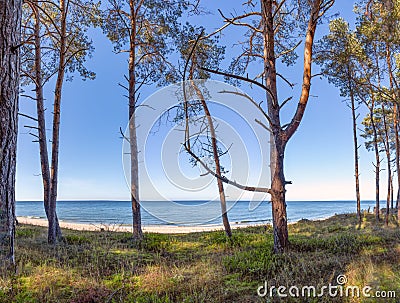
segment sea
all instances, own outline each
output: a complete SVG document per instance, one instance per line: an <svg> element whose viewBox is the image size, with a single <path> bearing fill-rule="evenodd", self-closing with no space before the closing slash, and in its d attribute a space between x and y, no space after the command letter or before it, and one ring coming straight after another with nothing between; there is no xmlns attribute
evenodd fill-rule
<svg viewBox="0 0 400 303"><path fill-rule="evenodd" d="M141 206L142 225L146 226L167 225L191 226L198 225L216 225L222 223L220 204L216 201L142 201ZM61 201L57 202L57 215L61 221L75 223L121 225L130 225L132 221L131 203L127 201ZM289 222L295 222L304 219L314 220L330 217L336 214L356 213L356 201L287 201L287 214ZM269 202L237 201L228 203L228 216L231 223L240 224L253 224L268 223L272 222L271 206ZM45 218L43 203L38 201L17 201L16 206L16 215L21 217L40 218ZM360 206L363 210L373 212L375 201L362 201Z"/></svg>

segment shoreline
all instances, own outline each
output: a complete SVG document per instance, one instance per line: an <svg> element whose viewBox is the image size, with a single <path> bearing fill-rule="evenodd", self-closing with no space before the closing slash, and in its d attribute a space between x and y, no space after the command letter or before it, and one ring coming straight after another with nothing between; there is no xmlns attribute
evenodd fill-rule
<svg viewBox="0 0 400 303"><path fill-rule="evenodd" d="M169 234L183 234L199 232L222 231L224 230L222 223L217 225L190 225L192 226L184 225L142 225L143 232ZM93 231L128 232L132 232L132 226L128 225L116 224L92 223L83 223L77 222L59 221L61 229L67 229L81 231ZM17 218L19 224L47 227L48 225L47 219L42 218L20 217ZM258 223L241 223L231 222L231 229L235 229L251 227L267 226L272 224L268 222ZM317 221L325 221L333 216L327 216L322 218L307 219L305 218L290 222L288 222L288 226L294 224L302 220Z"/></svg>
<svg viewBox="0 0 400 303"><path fill-rule="evenodd" d="M224 230L224 226L220 225L195 225L191 226L169 225L142 225L142 232L170 234L184 234L196 232L202 232ZM132 232L132 227L130 226L118 224L86 223L60 221L60 228L81 231L100 231L123 232ZM18 224L32 225L37 226L47 227L48 223L46 219L42 218L17 217ZM256 223L252 224L240 223L231 223L231 228L234 229L256 226L261 226L270 225L270 223Z"/></svg>

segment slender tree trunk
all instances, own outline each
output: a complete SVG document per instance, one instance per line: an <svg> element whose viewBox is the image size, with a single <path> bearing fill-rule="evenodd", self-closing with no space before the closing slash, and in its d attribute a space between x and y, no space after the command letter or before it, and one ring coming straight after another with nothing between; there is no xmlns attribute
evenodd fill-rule
<svg viewBox="0 0 400 303"><path fill-rule="evenodd" d="M390 150L388 150L387 152L386 150L387 167L387 181L388 185L386 199L386 209L385 224L386 226L389 224L390 210L390 203L391 193L392 187L391 189L392 177L392 169L390 161L391 161L390 152ZM387 140L389 139L388 137Z"/></svg>
<svg viewBox="0 0 400 303"><path fill-rule="evenodd" d="M387 192L386 208L385 225L387 226L389 222L390 211L391 189L391 174L392 176L391 167L391 162L390 145L388 131L388 126L386 121L385 112L385 108L383 104L383 102L381 106L382 110L383 122L384 130L385 142L384 142L387 161L387 187L388 185Z"/></svg>
<svg viewBox="0 0 400 303"><path fill-rule="evenodd" d="M141 217L141 212L139 194L139 176L138 153L135 112L136 112L136 78L135 71L136 49L136 10L140 9L135 7L135 0L130 0L131 26L130 48L129 59L129 138L131 158L131 196L133 220L133 235L135 239L139 240L142 238Z"/></svg>
<svg viewBox="0 0 400 303"><path fill-rule="evenodd" d="M392 172L390 180L390 208L393 209L394 207L394 190L393 179L394 173Z"/></svg>
<svg viewBox="0 0 400 303"><path fill-rule="evenodd" d="M400 209L399 208L400 192L400 160L399 162L400 156L400 147L399 132L399 128L398 123L399 119L398 106L396 102L395 101L393 105L394 123L395 143L395 160L397 179L397 187L396 204L396 208ZM400 218L399 216L399 220L400 222Z"/></svg>
<svg viewBox="0 0 400 303"><path fill-rule="evenodd" d="M394 121L393 125L395 136L395 162L397 174L397 186L396 207L398 210L398 220L400 223L400 209L399 205L400 197L400 150L399 127L398 123L399 121L399 114L398 99L396 94L394 91L395 83L392 68L391 53L390 48L388 43L386 43L386 58L389 74L389 78L390 90L393 91L393 99L395 100L393 103L393 117ZM396 88L398 88L397 86L396 84Z"/></svg>
<svg viewBox="0 0 400 303"><path fill-rule="evenodd" d="M50 186L51 182L48 152L47 147L47 141L45 117L43 87L41 59L40 18L38 7L39 3L36 1L31 6L33 11L34 23L34 34L35 56L35 87L37 107L38 125L39 149L41 166L41 170L43 186L43 199L46 216L49 220L50 192ZM62 235L57 216L55 213L56 234L57 238L61 238Z"/></svg>
<svg viewBox="0 0 400 303"><path fill-rule="evenodd" d="M214 124L207 104L201 92L195 84L195 89L197 94L200 98L201 102L208 124L210 131L213 155L215 166L215 171L217 175L222 176L221 171L220 159L219 157L217 143L216 134ZM218 177L217 182L219 193L221 209L223 223L225 232L228 237L232 237L232 233L228 217L227 209L226 200L223 183Z"/></svg>
<svg viewBox="0 0 400 303"><path fill-rule="evenodd" d="M57 241L57 231L56 208L58 185L58 173L59 151L60 120L62 90L64 81L66 57L66 22L67 8L64 0L60 0L61 23L60 34L60 39L59 62L58 71L55 89L55 93L53 113L53 125L52 144L51 177L49 209L48 214L49 227L48 228L48 242L54 245Z"/></svg>
<svg viewBox="0 0 400 303"><path fill-rule="evenodd" d="M361 216L361 200L360 196L359 173L359 158L358 151L359 145L358 147L357 126L357 120L355 100L352 86L350 74L348 79L349 83L350 98L351 104L352 117L353 131L354 153L355 176L355 187L356 193L357 213L357 217L360 224L362 219Z"/></svg>
<svg viewBox="0 0 400 303"><path fill-rule="evenodd" d="M372 105L370 109L371 124L373 131L373 138L376 164L375 165L375 190L376 196L375 217L377 222L379 222L380 218L380 163L380 159L378 141L378 136L376 126L374 120L374 105Z"/></svg>
<svg viewBox="0 0 400 303"><path fill-rule="evenodd" d="M3 268L11 264L15 264L14 250L15 232L15 182L16 160L16 153L18 122L19 73L19 53L22 1L20 0L0 0L0 84L0 162L0 263Z"/></svg>

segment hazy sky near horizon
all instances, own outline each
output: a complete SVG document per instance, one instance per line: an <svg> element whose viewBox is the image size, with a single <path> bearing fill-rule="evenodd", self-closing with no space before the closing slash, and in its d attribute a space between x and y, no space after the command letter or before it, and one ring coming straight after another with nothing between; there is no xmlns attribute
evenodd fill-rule
<svg viewBox="0 0 400 303"><path fill-rule="evenodd" d="M78 77L64 85L62 105L58 200L86 200L90 199L113 200L129 200L129 188L126 181L122 161L122 142L119 128L125 129L127 122L127 101L123 96L125 92L118 86L127 70L126 56L113 54L111 44L99 29L90 31L96 51L86 65L98 75L94 81L82 81ZM314 78L312 84L311 95L305 116L297 132L287 146L285 169L286 178L294 183L287 187L287 200L354 200L354 168L351 113L337 89L324 79ZM163 191L163 198L183 200L215 199L217 191L215 182L207 176L199 178L200 171L187 164L188 157L179 152L179 139L164 140L168 136L176 136L169 126L147 142L154 150L145 163L151 180L141 182L141 200L157 200L161 198L157 191ZM42 200L42 188L38 147L37 143L32 143L32 139L24 125L30 125L30 121L21 116L19 124L19 133L17 163L17 200ZM257 161L249 165L249 182L257 182L253 175L262 175L261 183L249 185L268 186L269 181L257 165L269 165L263 159L257 141L248 134L239 119L230 121L227 117L228 123L238 134L246 149L245 155ZM372 156L362 146L360 150L361 172L361 191L363 200L374 199L374 182ZM223 24L217 9L227 13L232 12L232 1L206 1L201 2L213 15L196 19L209 29L217 28ZM289 80L297 84L292 93L284 84L280 85L280 97L285 99L287 94L293 94L295 101L301 86L302 67L299 63L285 74ZM337 0L330 13L337 13L352 23L355 17L352 11L353 1ZM20 112L35 116L35 103L23 97L20 102ZM51 115L53 87L51 83L46 89L47 115ZM143 90L141 100L157 95L158 88L151 87ZM175 163L182 171L173 173L173 178L165 177L169 163ZM230 161L240 162L243 151L238 150L231 158L227 157L225 164L229 170ZM180 174L186 178L186 189L179 188L173 179ZM241 194L238 190L228 188L228 199L235 199ZM327 33L328 27L326 23L317 28L317 37ZM241 39L228 33L224 39L232 44ZM244 91L255 98L260 96L260 92L243 87ZM263 140L260 145L268 144L268 134L257 136ZM241 199L263 199L258 195L253 197L246 193ZM288 118L293 112L293 107L289 106L284 113ZM192 186L199 186L200 190L188 190ZM223 109L214 108L223 117ZM173 147L164 142L178 142ZM234 175L242 167L229 172ZM51 128L48 118L47 129ZM386 186L382 181L382 189ZM243 1L237 1L239 6Z"/></svg>

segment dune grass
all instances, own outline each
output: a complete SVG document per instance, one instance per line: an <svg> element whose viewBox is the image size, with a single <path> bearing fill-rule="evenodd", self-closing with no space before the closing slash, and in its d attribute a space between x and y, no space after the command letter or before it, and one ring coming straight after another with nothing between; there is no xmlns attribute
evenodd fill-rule
<svg viewBox="0 0 400 303"><path fill-rule="evenodd" d="M222 231L174 235L158 234L147 234L141 243L133 242L130 234L104 231L98 232L64 231L66 242L53 247L46 244L46 228L24 225L17 227L17 260L16 273L12 275L2 272L0 276L0 302L72 302L76 303L103 302L284 302L400 302L400 230L395 221L388 227L375 223L373 215L365 214L361 226L358 226L354 215L339 215L323 221L313 221L303 220L290 226L291 247L287 253L280 255L273 254L273 239L271 226L252 227L235 230L232 239L227 239ZM319 288L330 283L335 285L337 275L346 275L348 285L369 286L375 290L397 290L397 298L347 298L343 297L297 298L259 297L256 289L266 281L270 285L289 287L293 285L300 287L310 285Z"/></svg>

